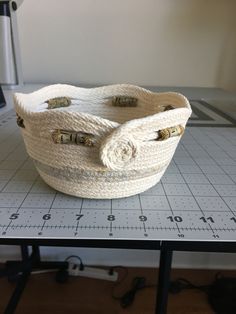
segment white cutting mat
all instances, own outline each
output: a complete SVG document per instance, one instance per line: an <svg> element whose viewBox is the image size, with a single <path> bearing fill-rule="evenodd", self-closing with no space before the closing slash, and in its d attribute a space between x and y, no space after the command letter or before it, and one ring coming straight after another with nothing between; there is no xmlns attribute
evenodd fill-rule
<svg viewBox="0 0 236 314"><path fill-rule="evenodd" d="M93 200L76 198L57 192L46 185L40 178L27 154L18 128L15 121L15 115L12 110L0 117L0 238L58 238L105 239L194 240L209 241L236 241L236 128L202 127L192 127L187 129L168 169L160 182L156 186L142 194L123 199L109 200Z"/></svg>

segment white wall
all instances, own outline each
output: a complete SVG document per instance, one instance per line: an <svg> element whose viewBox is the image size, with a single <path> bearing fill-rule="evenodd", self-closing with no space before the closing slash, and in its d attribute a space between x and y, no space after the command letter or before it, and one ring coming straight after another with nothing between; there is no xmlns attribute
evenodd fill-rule
<svg viewBox="0 0 236 314"><path fill-rule="evenodd" d="M230 90L236 90L236 1L234 1L234 3L235 7L233 12L232 13L233 19L229 20L228 23L229 27L229 31L225 34L223 48L221 52L220 61L221 59L220 65L218 71L218 79L217 81L219 85L223 88Z"/></svg>
<svg viewBox="0 0 236 314"><path fill-rule="evenodd" d="M127 82L143 85L220 87L236 89L236 47L235 24L236 0L100 0L68 0L64 1L52 0L25 0L18 14L19 29L25 82L44 83L67 82L78 84L84 83L97 84L105 84L119 82Z"/></svg>

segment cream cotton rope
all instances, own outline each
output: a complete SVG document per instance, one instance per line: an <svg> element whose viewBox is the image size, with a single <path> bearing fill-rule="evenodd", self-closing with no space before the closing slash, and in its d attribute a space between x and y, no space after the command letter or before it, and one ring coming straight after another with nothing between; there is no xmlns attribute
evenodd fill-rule
<svg viewBox="0 0 236 314"><path fill-rule="evenodd" d="M155 93L140 87L126 84L112 85L94 88L83 88L62 84L54 84L29 94L15 93L14 98L15 109L17 114L17 122L21 129L28 154L32 158L39 173L45 182L57 190L72 195L88 198L114 198L125 197L142 192L153 186L159 181L169 164L185 128L187 121L191 114L191 108L187 98L180 94L172 92L162 93Z"/></svg>

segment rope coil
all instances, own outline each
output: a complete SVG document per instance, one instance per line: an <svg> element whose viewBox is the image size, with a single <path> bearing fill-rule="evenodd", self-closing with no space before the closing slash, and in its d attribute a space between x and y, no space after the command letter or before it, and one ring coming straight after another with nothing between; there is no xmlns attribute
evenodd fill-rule
<svg viewBox="0 0 236 314"><path fill-rule="evenodd" d="M76 196L92 198L114 198L130 196L144 191L158 182L165 171L172 158L191 112L189 102L183 95L171 92L165 93L155 93L137 86L124 84L107 86L95 88L83 88L67 85L58 84L48 86L30 94L15 93L14 98L15 108L18 115L17 121L21 129L27 151L34 160L41 177L50 185L59 191ZM93 179L100 175L102 179Z"/></svg>

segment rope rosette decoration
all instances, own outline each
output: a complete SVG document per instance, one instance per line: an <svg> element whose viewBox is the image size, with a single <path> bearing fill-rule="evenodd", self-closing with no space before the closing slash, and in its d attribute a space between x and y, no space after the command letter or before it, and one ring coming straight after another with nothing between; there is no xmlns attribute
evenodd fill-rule
<svg viewBox="0 0 236 314"><path fill-rule="evenodd" d="M138 154L139 150L138 144L135 140L132 135L126 135L125 137L123 135L109 136L101 146L100 152L100 156L101 160L106 167L113 170L121 170L132 164L135 160Z"/></svg>

